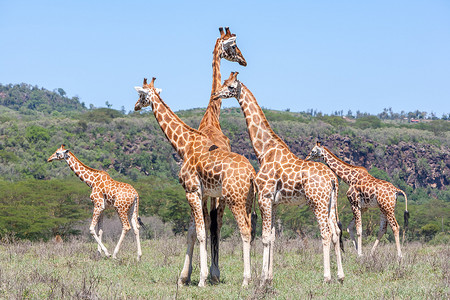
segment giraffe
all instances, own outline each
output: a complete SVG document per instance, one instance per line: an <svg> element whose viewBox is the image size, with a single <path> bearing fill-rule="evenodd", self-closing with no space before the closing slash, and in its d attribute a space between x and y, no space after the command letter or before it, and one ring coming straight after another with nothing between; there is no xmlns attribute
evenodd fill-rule
<svg viewBox="0 0 450 300"><path fill-rule="evenodd" d="M399 238L399 226L395 217L395 207L398 194L402 194L405 198L405 208L404 217L405 227L407 227L409 215L407 208L407 197L405 192L397 188L392 184L386 181L378 179L369 174L364 167L354 166L343 161L333 154L329 149L317 142L306 159L322 158L332 171L348 185L347 197L351 205L353 214L353 218L347 229L359 256L362 256L362 226L361 215L370 208L374 208L378 207L381 211L380 216L381 220L378 236L371 250L371 254L374 253L379 241L386 232L388 222L392 229L395 239L398 257L402 257ZM356 222L358 242L356 242L354 235L354 228Z"/></svg>
<svg viewBox="0 0 450 300"><path fill-rule="evenodd" d="M188 245L185 258L185 262L178 281L179 286L189 283L192 271L192 258L196 232L199 243L200 253L200 275L199 286L204 286L208 274L207 265L206 238L206 230L208 219L204 217L206 203L209 197L220 197L229 206L238 224L243 242L244 277L242 286L247 286L251 278L250 261L250 243L252 239L251 212L253 202L256 196L254 184L255 172L248 160L244 157L235 153L219 148L203 133L186 125L167 105L161 98L159 94L161 90L154 88L155 77L149 84L145 78L142 87L135 87L139 94L139 99L136 103L135 110L151 105L155 117L166 137L183 161L179 174L179 180L185 190L186 196L191 208L191 221L188 232Z"/></svg>
<svg viewBox="0 0 450 300"><path fill-rule="evenodd" d="M221 74L220 69L221 59L224 58L230 61L236 62L245 67L247 64L240 50L236 44L236 35L230 32L229 27L225 27L225 33L220 26L219 31L221 35L216 41L213 53L213 60L212 64L213 72L213 78L211 95L209 103L204 115L200 123L198 130L208 136L214 143L217 147L231 151L229 139L222 132L219 120L220 116L221 99L213 100L212 96L215 90L221 86Z"/></svg>
<svg viewBox="0 0 450 300"><path fill-rule="evenodd" d="M341 283L345 278L341 261L340 236L341 231L337 213L337 205L338 183L337 178L330 169L321 163L304 161L294 155L280 137L276 135L270 126L262 110L250 90L237 79L238 72L232 72L230 76L216 93L214 97L227 98L235 97L238 101L245 116L250 138L256 155L260 164L260 170L257 174L255 180L259 197L258 202L262 217L263 264L261 284L270 283L273 279L273 264L275 233L275 217L276 207L281 204L301 205L308 204L312 210L319 224L322 240L324 260L324 279L326 283L331 280L330 267L330 246L333 241L337 260L338 278Z"/></svg>
<svg viewBox="0 0 450 300"><path fill-rule="evenodd" d="M213 78L211 95L221 84L221 78L220 65L222 57L233 62L237 62L243 66L247 65L246 61L236 43L236 35L231 33L229 27L225 27L225 31L222 27L219 28L220 36L216 41L213 52L213 59L212 63L213 73ZM209 217L210 221L211 257L210 277L212 282L217 283L220 281L220 272L218 263L219 257L219 248L220 232L222 225L222 220L225 207L225 202L217 198L212 198L210 202L210 213ZM215 101L211 97L207 108L199 126L198 130L203 133L218 147L231 152L230 141L222 132L219 120L220 116L221 100ZM252 218L256 218L256 214L252 214Z"/></svg>
<svg viewBox="0 0 450 300"><path fill-rule="evenodd" d="M51 162L55 160L64 160L75 174L92 189L90 198L94 205L93 218L90 227L90 232L98 244L98 252L103 251L107 257L111 256L107 249L102 242L103 227L102 222L103 218L102 213L106 206L113 206L116 210L122 223L122 233L116 246L113 253L112 258L116 259L122 242L127 232L133 227L135 235L137 247L137 260L139 261L142 254L139 235L139 231L140 225L143 225L138 215L139 196L136 190L129 184L116 181L111 178L107 172L91 168L82 163L70 150L66 149L64 144L49 157L47 161ZM98 223L98 235L94 229ZM131 227L128 221L131 216Z"/></svg>

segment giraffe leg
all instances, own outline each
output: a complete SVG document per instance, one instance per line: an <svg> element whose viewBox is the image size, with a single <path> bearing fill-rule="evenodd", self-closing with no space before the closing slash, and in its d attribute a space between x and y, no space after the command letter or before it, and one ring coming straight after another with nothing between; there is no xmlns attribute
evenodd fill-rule
<svg viewBox="0 0 450 300"><path fill-rule="evenodd" d="M272 225L270 235L271 236L270 241L270 251L269 262L268 277L268 281L271 283L273 280L273 269L274 251L274 247L276 235L275 220L276 222L276 209L275 204L272 209L272 218L271 216L272 221Z"/></svg>
<svg viewBox="0 0 450 300"><path fill-rule="evenodd" d="M381 212L380 217L380 226L377 238L371 250L371 254L372 256L375 252L376 248L378 245L380 240L384 235L386 233L387 227L387 219L385 213Z"/></svg>
<svg viewBox="0 0 450 300"><path fill-rule="evenodd" d="M339 238L341 233L341 230L338 225L337 221L336 212L335 208L333 208L330 213L330 227L333 228L333 232L334 232L332 241L333 241L337 264L337 275L338 279L341 283L343 282L345 277L342 264L342 260L340 244Z"/></svg>
<svg viewBox="0 0 450 300"><path fill-rule="evenodd" d="M269 274L270 256L274 253L270 253L271 247L271 241L274 236L272 236L272 222L273 224L272 215L272 197L261 197L258 201L262 219L262 231L263 253L263 260L261 278L261 285L269 284ZM263 193L260 194L264 195Z"/></svg>
<svg viewBox="0 0 450 300"><path fill-rule="evenodd" d="M387 213L387 219L392 230L393 231L396 245L398 258L401 259L402 257L402 253L400 244L399 233L399 226L395 218L394 211Z"/></svg>
<svg viewBox="0 0 450 300"><path fill-rule="evenodd" d="M220 279L219 258L220 231L223 223L222 221L225 207L225 203L224 199L220 198L211 198L211 207L210 212L211 224L210 228L211 250L211 257L210 276L212 283L219 283Z"/></svg>
<svg viewBox="0 0 450 300"><path fill-rule="evenodd" d="M362 227L361 210L360 208L352 205L352 208L355 220L356 228L356 232L358 240L357 243L357 248L358 256L361 257L362 257Z"/></svg>
<svg viewBox="0 0 450 300"><path fill-rule="evenodd" d="M193 212L195 222L195 226L197 234L197 239L199 243L200 261L200 278L198 286L200 287L204 287L208 274L207 261L206 238L205 222L204 221L202 199L198 192L187 192L186 196Z"/></svg>
<svg viewBox="0 0 450 300"><path fill-rule="evenodd" d="M330 247L332 238L332 234L327 219L322 219L322 212L318 208L314 208L313 210L317 220L318 221L322 239L323 251L324 278L324 282L331 282L330 257Z"/></svg>
<svg viewBox="0 0 450 300"><path fill-rule="evenodd" d="M199 193L196 191L194 192L186 192L186 196L191 208L191 221L188 233L188 246L184 266L177 284L180 286L189 282L191 271L192 273L192 259L193 247L195 243L195 239L194 234L197 233L197 240L199 241L200 255L200 275L199 286L204 287L208 274L207 262L206 239L205 220L203 214L203 202Z"/></svg>
<svg viewBox="0 0 450 300"><path fill-rule="evenodd" d="M351 239L356 251L358 251L358 247L357 242L355 238L355 230L354 232L355 226L355 217L353 217L347 228L347 232L349 233Z"/></svg>
<svg viewBox="0 0 450 300"><path fill-rule="evenodd" d="M193 214L191 212L191 215L187 237L187 248L185 256L185 260L183 268L180 274L180 276L178 280L178 285L181 286L186 285L190 283L190 281L192 270L192 259L195 242L195 235L196 233L195 222Z"/></svg>
<svg viewBox="0 0 450 300"><path fill-rule="evenodd" d="M98 220L104 209L103 205L99 204L98 204L94 206L94 210L93 217L90 227L90 232L91 234L97 242L99 247L103 250L106 256L111 256L107 249L103 244L97 235L95 229L96 224L97 226ZM100 200L102 201L98 201L99 203L103 203L103 199Z"/></svg>
<svg viewBox="0 0 450 300"><path fill-rule="evenodd" d="M247 212L246 207L246 196L240 202L239 199L235 199L237 204L230 207L233 214L240 230L241 237L243 244L243 254L244 268L243 281L242 286L248 286L248 284L251 279L251 261L250 257L251 239L251 211Z"/></svg>
<svg viewBox="0 0 450 300"><path fill-rule="evenodd" d="M102 242L103 228L103 213L99 215L97 226L97 232L100 242ZM101 249L100 244L98 244L98 251L100 255L102 251L102 247Z"/></svg>
<svg viewBox="0 0 450 300"><path fill-rule="evenodd" d="M138 204L136 201L137 201L136 199L134 203L133 206L133 213L131 219L131 224L135 234L135 236L137 247L137 259L139 262L142 255L142 251L141 248L139 232L138 215Z"/></svg>
<svg viewBox="0 0 450 300"><path fill-rule="evenodd" d="M118 242L115 248L113 253L112 258L115 259L117 258L117 253L119 252L120 248L121 245L126 234L131 228L130 224L129 223L128 208L127 210L123 209L125 210L117 210L120 219L122 223L122 232Z"/></svg>

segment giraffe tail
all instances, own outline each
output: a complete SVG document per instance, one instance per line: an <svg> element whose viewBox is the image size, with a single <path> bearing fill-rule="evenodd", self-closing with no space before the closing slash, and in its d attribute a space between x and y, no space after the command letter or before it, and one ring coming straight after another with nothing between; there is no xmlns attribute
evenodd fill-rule
<svg viewBox="0 0 450 300"><path fill-rule="evenodd" d="M334 182L334 191L335 203L335 207L334 205L335 210L337 225L340 231L339 236L339 242L342 252L345 252L344 248L343 237L343 228L342 224L339 219L337 203L338 199L339 187L339 183L336 179Z"/></svg>
<svg viewBox="0 0 450 300"><path fill-rule="evenodd" d="M409 219L410 215L408 210L407 209L407 197L406 193L402 190L398 189L397 191L397 195L400 194L402 194L405 198L405 203L404 220L404 225L405 229L404 231L406 232L408 228L409 223Z"/></svg>
<svg viewBox="0 0 450 300"><path fill-rule="evenodd" d="M252 243L256 235L257 215L256 210L255 212L256 204L256 191L255 186L254 179L251 179L251 184L248 196L253 198L251 218L251 241Z"/></svg>
<svg viewBox="0 0 450 300"><path fill-rule="evenodd" d="M135 208L135 213L137 216L137 221L139 225L140 226L145 230L147 230L147 228L143 222L142 221L138 213L139 203L139 197L137 194L135 197L134 203L135 201L134 206L135 204L134 210Z"/></svg>

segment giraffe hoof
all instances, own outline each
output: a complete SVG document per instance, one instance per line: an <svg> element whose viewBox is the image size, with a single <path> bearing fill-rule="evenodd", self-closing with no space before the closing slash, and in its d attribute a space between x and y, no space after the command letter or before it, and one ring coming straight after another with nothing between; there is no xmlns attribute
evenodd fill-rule
<svg viewBox="0 0 450 300"><path fill-rule="evenodd" d="M213 274L210 279L211 283L214 284L219 284L220 280L221 279L217 276L213 276Z"/></svg>
<svg viewBox="0 0 450 300"><path fill-rule="evenodd" d="M343 277L338 277L338 281L341 285L342 284L344 283L345 276L341 276Z"/></svg>
<svg viewBox="0 0 450 300"><path fill-rule="evenodd" d="M260 283L260 287L270 286L272 284L272 280L270 279L262 279Z"/></svg>
<svg viewBox="0 0 450 300"><path fill-rule="evenodd" d="M180 277L178 280L178 286L181 287L188 285L190 283L190 279L188 278Z"/></svg>
<svg viewBox="0 0 450 300"><path fill-rule="evenodd" d="M205 281L200 281L198 285L198 287L205 287L206 286Z"/></svg>
<svg viewBox="0 0 450 300"><path fill-rule="evenodd" d="M244 278L242 285L243 288L247 288L249 285L249 283L250 279L246 278Z"/></svg>
<svg viewBox="0 0 450 300"><path fill-rule="evenodd" d="M331 281L331 277L324 277L324 283L330 283Z"/></svg>

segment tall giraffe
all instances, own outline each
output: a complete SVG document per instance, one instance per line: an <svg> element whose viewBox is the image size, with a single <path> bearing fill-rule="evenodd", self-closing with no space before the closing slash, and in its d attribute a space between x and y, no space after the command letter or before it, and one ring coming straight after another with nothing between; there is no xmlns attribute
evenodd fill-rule
<svg viewBox="0 0 450 300"><path fill-rule="evenodd" d="M131 222L135 235L137 247L137 258L139 261L142 254L139 235L139 225L143 225L138 214L139 196L136 190L129 184L116 181L111 178L107 172L91 168L82 163L70 150L65 149L65 145L61 145L48 159L48 163L57 160L64 160L75 174L92 189L90 197L94 205L93 218L90 227L90 232L98 244L98 252L104 251L105 255L109 257L110 254L102 242L103 226L103 217L102 213L105 208L112 205L116 210L122 223L122 232L119 240L114 250L112 257L116 258L122 242L126 234L131 228L128 220L131 216ZM98 223L98 235L94 229Z"/></svg>
<svg viewBox="0 0 450 300"><path fill-rule="evenodd" d="M183 269L178 282L179 286L189 283L192 270L192 257L196 232L200 247L200 275L199 286L204 286L208 274L207 265L206 238L206 228L204 213L208 197L221 197L229 207L235 218L239 227L243 244L244 276L243 285L247 285L251 278L250 261L250 243L252 238L251 213L253 202L256 196L254 185L255 171L247 159L241 155L219 148L204 134L186 125L163 101L159 94L160 90L154 88L154 77L148 85L145 78L142 87L135 87L140 96L135 106L136 111L144 107L151 105L155 117L166 137L183 160L179 176L180 182L185 190L187 199L191 208L191 219L195 221L190 224L188 232L188 246Z"/></svg>
<svg viewBox="0 0 450 300"><path fill-rule="evenodd" d="M332 171L348 185L347 197L351 205L353 214L353 218L348 227L348 230L359 256L362 256L362 227L361 214L371 208L379 208L381 212L380 217L380 228L377 239L372 248L371 253L372 255L382 237L386 232L388 222L393 231L396 243L398 258L402 257L399 238L399 226L395 217L395 207L398 194L402 194L405 198L405 208L404 217L405 227L407 227L409 215L407 208L407 197L405 192L397 188L392 184L386 181L378 179L369 174L364 167L354 166L341 160L318 141L306 159L307 160L315 158L322 158ZM357 244L354 235L354 228L355 222L358 239Z"/></svg>
<svg viewBox="0 0 450 300"><path fill-rule="evenodd" d="M275 233L275 217L276 207L281 204L301 205L308 204L312 210L319 224L322 240L324 260L324 280L327 282L331 280L330 267L330 245L332 240L335 249L338 270L337 274L340 281L344 280L344 274L341 261L341 254L339 244L341 231L337 213L337 205L338 183L337 178L329 168L320 163L301 160L292 153L284 142L272 130L263 112L252 93L237 78L237 72L232 72L230 76L216 93L214 97L229 98L234 97L238 100L245 117L250 138L256 155L260 164L260 170L257 174L255 181L258 191L259 198L258 202L261 211L263 227L262 237L264 250L263 255L262 285L273 280L273 264Z"/></svg>
<svg viewBox="0 0 450 300"><path fill-rule="evenodd" d="M198 130L208 136L214 143L217 147L231 151L229 139L222 132L219 120L220 116L221 99L213 100L212 94L221 86L221 76L220 67L222 58L234 62L238 62L241 66L246 66L247 64L240 50L236 44L236 35L230 32L229 27L225 27L225 33L220 26L219 31L221 35L216 41L213 53L213 60L212 64L213 72L213 78L211 95L209 103L204 115L200 123Z"/></svg>
<svg viewBox="0 0 450 300"><path fill-rule="evenodd" d="M236 43L236 35L230 32L229 27L225 27L225 32L221 26L219 29L220 36L216 41L213 52L213 59L212 63L213 73L212 89L211 94L221 85L221 74L220 69L221 59L224 58L229 61L236 62L243 66L247 65L246 61ZM219 258L219 248L220 232L222 225L222 220L225 206L225 202L217 198L212 198L210 204L210 214L211 264L210 271L211 281L217 283L220 281ZM218 147L231 152L229 139L222 132L219 120L220 116L221 100L215 101L211 97L207 108L199 126L199 131L203 133Z"/></svg>

